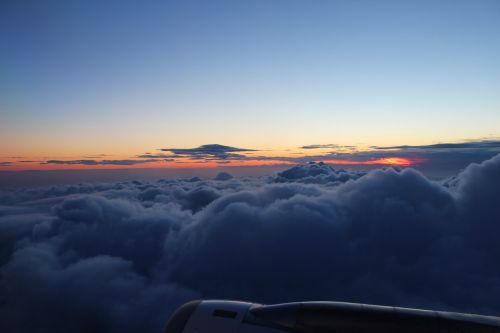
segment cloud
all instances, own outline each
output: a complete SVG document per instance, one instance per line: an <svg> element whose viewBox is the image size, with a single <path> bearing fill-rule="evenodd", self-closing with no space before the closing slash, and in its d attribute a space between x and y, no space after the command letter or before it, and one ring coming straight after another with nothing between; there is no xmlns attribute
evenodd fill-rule
<svg viewBox="0 0 500 333"><path fill-rule="evenodd" d="M194 159L219 159L223 160L228 159L240 159L245 158L245 155L235 153L240 152L245 152L256 151L252 149L238 148L216 144L207 144L194 148L183 149L181 148L164 148L159 150L172 152L174 154L179 157L188 157Z"/></svg>
<svg viewBox="0 0 500 333"><path fill-rule="evenodd" d="M92 155L82 156L87 159L101 158L106 156L110 156L106 154L94 154L96 155Z"/></svg>
<svg viewBox="0 0 500 333"><path fill-rule="evenodd" d="M147 159L137 160L133 159L115 160L101 160L86 159L82 160L48 160L43 164L48 164L71 165L85 165L89 166L100 165L123 165L125 166L156 162L158 161L155 159Z"/></svg>
<svg viewBox="0 0 500 333"><path fill-rule="evenodd" d="M348 171L341 169L337 170L322 162L308 162L310 163L297 165L284 171L278 173L274 181L278 183L289 182L324 184L331 183L331 185L337 185L345 182L349 180L354 180L366 174L364 171Z"/></svg>
<svg viewBox="0 0 500 333"><path fill-rule="evenodd" d="M500 155L480 164L472 164L445 183L431 181L415 169L380 169L367 172L338 170L323 163L298 165L275 175L250 178L233 178L228 181L193 179L168 179L150 182L95 183L0 191L0 331L33 332L61 331L82 332L159 332L170 314L181 303L194 298L227 298L269 303L302 300L332 300L362 302L497 314L500 308L500 246L496 238L500 231L500 209L498 194L500 183Z"/></svg>
<svg viewBox="0 0 500 333"><path fill-rule="evenodd" d="M137 158L154 159L172 159L179 156L172 154L164 154L162 153L158 154L144 153L146 154L138 155Z"/></svg>
<svg viewBox="0 0 500 333"><path fill-rule="evenodd" d="M442 150L450 150L461 149L459 150L468 149L493 149L500 148L500 141L494 140L483 140L481 141L474 141L458 143L442 143L427 145L414 145L386 146L374 146L371 148L382 150L393 149L408 150L406 149L421 150L433 150L437 149Z"/></svg>
<svg viewBox="0 0 500 333"><path fill-rule="evenodd" d="M219 172L215 177L214 179L220 181L226 181L231 179L234 178L232 175L226 172Z"/></svg>
<svg viewBox="0 0 500 333"><path fill-rule="evenodd" d="M304 149L314 149L331 148L337 148L342 147L342 146L335 144L315 144L311 145L306 145L299 148Z"/></svg>
<svg viewBox="0 0 500 333"><path fill-rule="evenodd" d="M127 159L115 160L81 159L37 161L31 161L45 164L95 166L117 165L128 166L159 162L172 162L177 164L194 163L202 164L210 162L212 166L216 165L223 166L243 165L247 164L256 167L268 164L278 164L287 165L297 163L307 163L313 161L328 163L335 166L346 165L354 167L363 165L367 168L376 168L382 165L390 165L411 166L423 172L432 179L441 179L449 177L463 169L470 163L483 161L492 157L500 152L500 141L489 140L458 143L441 143L432 145L412 146L408 145L390 146L372 146L370 150L362 151L353 146L344 146L333 144L320 144L306 145L299 148L307 150L326 148L333 149L329 152L310 155L297 153L286 156L261 156L257 154L247 154L258 150L227 146L216 144L208 144L193 148L163 148L160 153L145 153ZM10 162L4 162L3 166L15 165ZM15 161L21 165L23 161Z"/></svg>
<svg viewBox="0 0 500 333"><path fill-rule="evenodd" d="M411 169L400 171L391 169L374 171L329 190L319 187L300 186L295 183L264 187L256 191L233 194L218 200L209 206L197 222L186 228L170 251L175 251L176 244L190 244L176 255L172 272L174 279L211 297L254 299L263 302L288 301L302 299L332 299L413 306L447 308L469 311L496 313L500 307L499 296L500 272L496 263L499 247L493 242L483 245L484 226L489 224L488 235L494 235L500 230L498 200L493 194L500 182L492 171L500 172L500 156L480 166L472 166L459 176L462 184L451 191L427 179L421 174ZM468 228L478 231L478 237L473 237ZM482 178L490 179L491 183L481 182Z"/></svg>
<svg viewBox="0 0 500 333"><path fill-rule="evenodd" d="M4 162L0 162L0 167L3 166L11 166L13 163L9 161L2 161Z"/></svg>

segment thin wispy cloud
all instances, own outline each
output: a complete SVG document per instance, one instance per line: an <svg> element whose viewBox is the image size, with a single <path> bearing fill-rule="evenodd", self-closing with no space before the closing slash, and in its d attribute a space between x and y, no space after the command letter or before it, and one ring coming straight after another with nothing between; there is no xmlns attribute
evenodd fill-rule
<svg viewBox="0 0 500 333"><path fill-rule="evenodd" d="M106 154L96 154L94 155L90 155L82 156L83 158L88 159L95 159L102 158L110 155Z"/></svg>
<svg viewBox="0 0 500 333"><path fill-rule="evenodd" d="M464 142L456 143L441 143L426 145L410 145L388 146L372 146L373 149L382 150L390 150L394 149L405 150L409 149L416 150L436 150L451 149L455 150L464 149L500 149L500 141L494 140L485 140L481 141Z"/></svg>
<svg viewBox="0 0 500 333"><path fill-rule="evenodd" d="M45 162L45 164L68 165L86 165L90 166L103 165L119 165L128 166L147 163L157 162L158 160L154 159L134 160L130 159L118 160L94 160L89 159L85 160L49 160Z"/></svg>
<svg viewBox="0 0 500 333"><path fill-rule="evenodd" d="M310 145L307 145L299 147L302 149L316 149L333 148L337 148L342 147L342 146L335 144L314 144Z"/></svg>
<svg viewBox="0 0 500 333"><path fill-rule="evenodd" d="M162 154L164 153L156 154L147 153L139 155L135 156L138 158L151 159L166 159L178 157L178 155L174 154Z"/></svg>

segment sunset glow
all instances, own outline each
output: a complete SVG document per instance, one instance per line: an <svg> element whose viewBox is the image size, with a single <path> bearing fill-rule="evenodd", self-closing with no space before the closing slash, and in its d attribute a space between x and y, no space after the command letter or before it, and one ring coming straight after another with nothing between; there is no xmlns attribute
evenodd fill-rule
<svg viewBox="0 0 500 333"><path fill-rule="evenodd" d="M5 88L0 90L0 171L131 169L220 169L226 167L262 167L324 161L332 165L426 167L432 164L441 165L441 155L429 152L456 144L453 153L467 141L500 140L498 104L500 48L496 42L499 30L496 5L471 7L464 12L476 12L467 22L469 29L461 30L466 20L451 13L448 5L405 5L333 1L317 4L264 1L225 4L208 2L192 3L160 2L146 6L121 1L107 6L95 3L56 5L27 6L13 3L3 7L4 38ZM489 144L472 144L479 153L470 155L470 141L460 158L445 158L461 166L490 157L494 152ZM446 13L445 17L431 15L433 11ZM428 17L427 25L421 27L422 17ZM434 45L438 35L442 43Z"/></svg>
<svg viewBox="0 0 500 333"><path fill-rule="evenodd" d="M410 160L412 159L397 157L391 157L389 158L381 158L376 160L368 161L369 164L393 165L405 166L409 166L415 163L417 161Z"/></svg>
<svg viewBox="0 0 500 333"><path fill-rule="evenodd" d="M241 167L256 167L278 165L291 165L299 163L302 161L320 161L334 165L378 165L411 166L424 161L424 159L397 157L387 157L364 159L355 159L350 157L333 159L329 158L321 157L321 155L311 156L305 155L299 156L295 155L289 156L266 156L262 158L250 156L244 157L240 160L210 159L205 160L182 157L165 160L160 159L156 160L126 159L126 157L114 160L92 160L88 159L76 160L67 159L63 160L33 161L13 161L5 164L1 169L7 171L36 170L77 170L100 169L153 169L157 168L180 169L217 168L222 166Z"/></svg>
<svg viewBox="0 0 500 333"><path fill-rule="evenodd" d="M416 164L417 160L413 159L398 157L389 157L385 158L382 158L366 160L358 160L336 159L332 159L326 160L323 162L335 165L335 164L340 165L385 165L406 166L410 166Z"/></svg>

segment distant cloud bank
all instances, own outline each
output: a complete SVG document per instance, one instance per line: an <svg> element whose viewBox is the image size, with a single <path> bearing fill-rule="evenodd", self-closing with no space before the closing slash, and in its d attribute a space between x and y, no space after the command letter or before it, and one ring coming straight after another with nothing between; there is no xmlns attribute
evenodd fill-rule
<svg viewBox="0 0 500 333"><path fill-rule="evenodd" d="M299 165L274 175L254 178L236 178L223 172L210 181L195 178L146 182L135 181L57 186L0 192L0 331L5 332L160 332L169 315L181 303L196 298L224 298L263 302L280 302L302 300L336 300L466 311L497 315L500 310L500 246L498 240L500 229L500 155L479 164L473 164L457 175L442 182L432 181L413 169L378 169L369 172L338 170L320 162Z"/></svg>
<svg viewBox="0 0 500 333"><path fill-rule="evenodd" d="M386 146L375 146L371 147L379 150L394 149L404 150L409 149L417 150L453 149L491 149L500 148L500 141L494 140L483 140L479 141L475 141L458 143L442 143L427 145L414 145Z"/></svg>
<svg viewBox="0 0 500 333"><path fill-rule="evenodd" d="M81 166L90 168L111 166L138 167L177 167L182 164L199 165L203 164L213 168L221 165L232 166L259 166L273 164L279 164L283 165L316 161L321 161L335 165L369 165L376 167L383 165L413 166L429 175L436 172L442 176L457 172L473 162L480 162L492 157L500 152L500 140L481 140L456 143L440 143L428 145L419 145L372 146L367 148L334 144L315 144L298 147L296 152L287 154L287 151L268 151L264 154L259 154L259 150L216 144L207 144L192 148L161 148L159 153L148 152L123 159L97 159L108 155L102 154L71 159L23 160L14 160L0 161L0 166L4 170L28 170L47 169L48 164L59 170L63 166ZM318 153L311 154L312 150Z"/></svg>
<svg viewBox="0 0 500 333"><path fill-rule="evenodd" d="M131 165L135 165L139 164L157 162L157 159L148 159L134 160L130 159L120 160L102 160L84 159L82 160L47 160L44 164L75 165L86 165L90 166L101 165L125 165L123 166Z"/></svg>

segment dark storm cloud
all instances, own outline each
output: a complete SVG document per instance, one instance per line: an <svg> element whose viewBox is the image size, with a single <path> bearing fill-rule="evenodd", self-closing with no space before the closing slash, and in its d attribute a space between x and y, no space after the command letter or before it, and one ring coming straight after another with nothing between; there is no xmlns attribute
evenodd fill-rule
<svg viewBox="0 0 500 333"><path fill-rule="evenodd" d="M83 160L49 160L43 163L48 164L71 165L86 165L90 166L95 165L125 165L125 166L156 162L158 161L155 159L131 160L133 159L119 160L99 160L85 159Z"/></svg>
<svg viewBox="0 0 500 333"><path fill-rule="evenodd" d="M236 154L239 152L245 152L256 151L252 149L238 148L216 144L208 144L193 148L186 149L176 148L164 148L159 150L168 151L174 154L179 157L187 157L195 159L219 159L223 160L228 159L243 159L246 157L241 154Z"/></svg>
<svg viewBox="0 0 500 333"><path fill-rule="evenodd" d="M443 184L431 181L414 169L389 169L360 172L333 169L322 162L299 165L272 176L256 178L225 178L218 180L187 179L57 186L0 192L0 331L21 332L160 332L172 310L185 301L195 298L227 298L263 302L279 302L299 300L337 300L456 310L498 314L500 309L500 246L496 237L500 232L500 205L498 191L500 184L500 155L480 164L473 164Z"/></svg>

